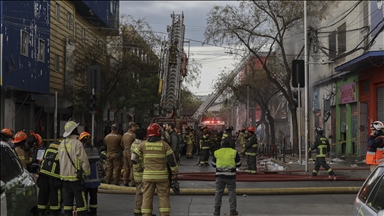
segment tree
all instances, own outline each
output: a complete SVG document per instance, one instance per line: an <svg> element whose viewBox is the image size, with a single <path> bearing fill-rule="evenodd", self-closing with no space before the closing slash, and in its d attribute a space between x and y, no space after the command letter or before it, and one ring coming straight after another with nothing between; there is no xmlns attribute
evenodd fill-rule
<svg viewBox="0 0 384 216"><path fill-rule="evenodd" d="M225 44L240 52L250 53L258 59L269 81L273 83L289 102L290 110L292 115L293 139L294 152L298 154L298 128L296 107L292 96L291 79L291 62L298 53L292 55L286 52L286 45L285 40L290 32L297 32L303 24L303 2L290 0L286 1L276 1L272 0L262 1L252 0L254 1L240 1L238 7L229 5L225 6L214 6L208 15L207 22L207 27L205 31L205 42L212 42L215 44ZM327 2L322 2L308 1L307 12L315 17L321 12L317 9ZM275 64L269 64L271 56Z"/></svg>

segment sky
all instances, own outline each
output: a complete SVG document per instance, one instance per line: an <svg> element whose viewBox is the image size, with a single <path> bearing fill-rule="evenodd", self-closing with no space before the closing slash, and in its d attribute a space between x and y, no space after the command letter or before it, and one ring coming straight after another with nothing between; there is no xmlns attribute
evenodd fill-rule
<svg viewBox="0 0 384 216"><path fill-rule="evenodd" d="M213 92L213 83L217 78L219 73L225 68L231 69L235 68L235 61L233 60L233 56L229 55L227 49L220 47L206 45L202 46L202 42L204 41L204 33L206 26L207 15L214 5L238 4L235 1L120 1L120 15L124 14L131 15L136 20L140 18L144 18L148 22L155 32L166 32L167 25L171 25L172 20L170 14L174 13L179 14L184 13L185 37L185 41L190 40L190 53L194 53L191 57L202 65L200 83L201 81L199 88L193 87L189 87L190 91L197 95L207 95ZM184 51L188 52L188 43L185 43Z"/></svg>

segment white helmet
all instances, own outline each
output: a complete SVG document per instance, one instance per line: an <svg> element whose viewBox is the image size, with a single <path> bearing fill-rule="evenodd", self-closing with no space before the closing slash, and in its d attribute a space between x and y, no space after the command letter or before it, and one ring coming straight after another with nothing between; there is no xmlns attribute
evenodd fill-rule
<svg viewBox="0 0 384 216"><path fill-rule="evenodd" d="M372 128L370 129L376 130L380 130L384 129L384 124L380 121L376 121L372 123L371 123L370 127Z"/></svg>
<svg viewBox="0 0 384 216"><path fill-rule="evenodd" d="M64 128L65 132L64 131L63 136L64 138L69 136L72 132L75 128L76 129L79 124L72 120L70 120L65 124Z"/></svg>

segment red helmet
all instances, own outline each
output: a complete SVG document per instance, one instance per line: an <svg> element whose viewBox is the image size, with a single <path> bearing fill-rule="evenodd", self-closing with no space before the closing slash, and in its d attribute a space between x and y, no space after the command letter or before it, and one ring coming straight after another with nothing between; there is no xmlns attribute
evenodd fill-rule
<svg viewBox="0 0 384 216"><path fill-rule="evenodd" d="M13 135L13 131L9 128L4 128L1 130L1 134L3 134L8 137L11 138Z"/></svg>
<svg viewBox="0 0 384 216"><path fill-rule="evenodd" d="M148 137L156 136L159 137L161 136L162 128L159 124L155 123L151 123L147 128L147 133Z"/></svg>
<svg viewBox="0 0 384 216"><path fill-rule="evenodd" d="M35 133L32 131L30 131L30 135L33 135L36 139L36 147L39 147L42 143L42 138L39 134Z"/></svg>
<svg viewBox="0 0 384 216"><path fill-rule="evenodd" d="M241 130L241 131L245 131L246 129L244 126Z"/></svg>
<svg viewBox="0 0 384 216"><path fill-rule="evenodd" d="M189 130L190 128L187 124L185 127L185 130Z"/></svg>
<svg viewBox="0 0 384 216"><path fill-rule="evenodd" d="M85 138L86 138L90 139L91 137L91 135L87 132L83 131L85 132L83 132L79 135L78 140L80 140L80 141Z"/></svg>
<svg viewBox="0 0 384 216"><path fill-rule="evenodd" d="M247 130L249 131L247 132L255 132L255 128L252 126L248 126Z"/></svg>
<svg viewBox="0 0 384 216"><path fill-rule="evenodd" d="M14 139L13 138L12 143L19 143L23 141L27 140L28 136L27 135L24 131L20 131L16 133Z"/></svg>

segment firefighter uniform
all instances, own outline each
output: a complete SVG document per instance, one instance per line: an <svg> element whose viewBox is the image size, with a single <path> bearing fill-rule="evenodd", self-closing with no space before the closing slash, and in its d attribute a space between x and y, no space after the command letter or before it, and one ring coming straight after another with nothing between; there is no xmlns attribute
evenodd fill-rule
<svg viewBox="0 0 384 216"><path fill-rule="evenodd" d="M141 215L141 210L143 195L142 190L141 192L142 185L143 169L142 171L143 163L143 159L142 157L138 157L135 164L133 164L133 174L134 180L136 184L136 190L135 201L134 214L137 215ZM140 145L143 141L144 140L134 139L136 140L132 143L131 150L133 153L134 151L134 149Z"/></svg>
<svg viewBox="0 0 384 216"><path fill-rule="evenodd" d="M48 208L48 204L49 202L50 215L59 215L61 211L62 187L62 182L60 178L60 169L58 153L58 144L51 143L45 152L40 168L39 177L37 180L37 184L39 188L38 201L38 207L40 216L45 215L45 213Z"/></svg>
<svg viewBox="0 0 384 216"><path fill-rule="evenodd" d="M134 186L134 182L132 170L131 153L131 146L134 141L135 141L136 135L135 133L136 129L132 130L133 129L129 129L123 136L121 140L121 145L124 149L123 155L124 159L124 168L123 179L124 185L128 186L128 185L130 181L131 186ZM130 127L136 127L136 125L133 121L129 123Z"/></svg>
<svg viewBox="0 0 384 216"><path fill-rule="evenodd" d="M109 184L112 182L115 184L119 184L121 172L122 162L122 148L120 145L122 137L121 135L117 133L117 130L112 130L112 132L105 137L104 141L107 147L107 162L108 160L107 166L106 179L106 183Z"/></svg>
<svg viewBox="0 0 384 216"><path fill-rule="evenodd" d="M323 134L323 132L324 132L322 128L318 127L317 129L316 127L317 135L313 148L314 149L316 149L316 157L315 166L311 175L316 177L321 165L328 172L331 177L332 177L336 176L334 172L326 162L326 156L329 152L330 151L330 147L329 143L327 139ZM309 147L309 151L313 150Z"/></svg>
<svg viewBox="0 0 384 216"><path fill-rule="evenodd" d="M158 131L162 128L157 123L153 123L147 128L149 139L141 143L136 147L132 155L132 161L139 166L137 166L138 170L143 170L142 183L143 200L141 208L142 216L151 216L153 208L153 197L156 189L159 200L159 208L160 216L170 216L170 206L169 199L170 187L168 166L169 166L173 176L176 176L178 172L178 168L175 156L170 146L165 142L161 140L161 135ZM138 158L143 158L143 163L138 163Z"/></svg>
<svg viewBox="0 0 384 216"><path fill-rule="evenodd" d="M187 131L187 133L184 137L184 139L187 145L186 154L186 158L188 159L192 159L193 157L192 153L193 151L193 141L194 143L193 133L191 131Z"/></svg>
<svg viewBox="0 0 384 216"><path fill-rule="evenodd" d="M60 176L63 181L63 186L64 192L63 196L64 212L66 216L72 216L73 204L74 198L76 201L77 215L87 215L88 211L86 190L85 184L83 178L90 175L90 167L88 159L82 143L77 139L78 135L77 128L78 124L73 121L68 121L65 125L64 129L65 131L63 135L64 139L59 146L58 151L60 166Z"/></svg>
<svg viewBox="0 0 384 216"><path fill-rule="evenodd" d="M14 150L18 157L23 167L23 168L27 170L28 169L28 165L30 162L29 157L29 153L26 152L23 148L23 146L16 146Z"/></svg>
<svg viewBox="0 0 384 216"><path fill-rule="evenodd" d="M245 154L245 149L246 139L246 135L244 131L242 130L239 134L240 139L241 151L242 154Z"/></svg>
<svg viewBox="0 0 384 216"><path fill-rule="evenodd" d="M201 148L200 153L200 165L203 166L209 166L209 151L211 148L211 144L210 135L207 133L203 135L201 141L200 139L201 145L200 143Z"/></svg>
<svg viewBox="0 0 384 216"><path fill-rule="evenodd" d="M250 174L256 174L257 172L256 161L257 163L256 153L257 155L257 137L255 133L254 132L255 130L253 126L249 126L248 129L249 136L246 142L245 149L245 154L247 157L247 173Z"/></svg>

